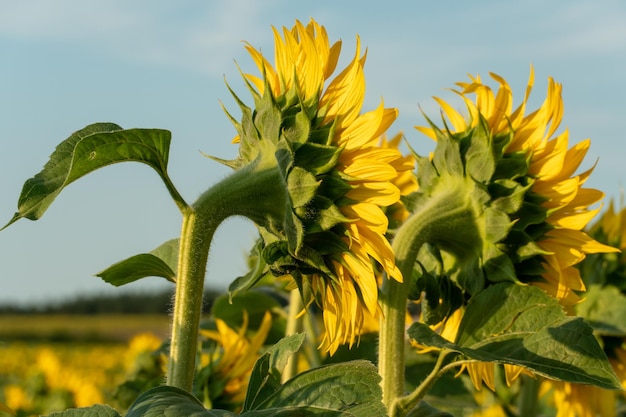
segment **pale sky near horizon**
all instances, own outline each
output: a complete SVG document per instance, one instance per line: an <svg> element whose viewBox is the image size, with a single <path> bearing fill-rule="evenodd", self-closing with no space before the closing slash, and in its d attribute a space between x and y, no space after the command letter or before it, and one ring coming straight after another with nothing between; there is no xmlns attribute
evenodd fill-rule
<svg viewBox="0 0 626 417"><path fill-rule="evenodd" d="M246 71L255 72L242 39L273 56L272 26L292 26L297 18L305 23L312 17L326 27L331 41L343 39L342 63L353 57L357 33L368 52L365 74L367 83L365 110L372 110L383 97L386 105L400 109L400 116L389 132L403 131L409 144L419 152L429 152L433 144L412 128L425 122L418 108L437 120L439 111L431 96L453 97L445 90L471 73L486 79L491 71L509 80L518 104L523 95L531 64L535 70L535 85L531 101L535 108L543 101L549 75L562 83L565 108L562 129L569 128L570 145L591 137L592 145L583 165L584 170L599 161L587 185L605 191L607 197L618 200L626 178L625 147L621 126L626 110L626 2L619 0L599 1L418 1L256 1L72 0L0 0L0 222L3 226L12 217L23 182L40 171L56 145L77 130L93 122L110 121L125 127L151 127L172 130L169 172L178 189L189 202L229 171L199 152L226 158L234 157L238 149L230 141L235 132L220 106L220 101L237 115L237 108L224 84L224 78L240 92L241 80L235 61ZM145 165L125 163L107 167L77 181L64 190L41 219L35 222L23 219L0 233L0 303L52 301L84 294L121 292L92 275L114 262L154 248L179 234L180 216L156 174ZM244 271L244 258L255 237L255 228L247 221L233 218L218 230L210 257L206 284L221 288ZM125 287L128 292L169 286L155 277ZM244 91L240 97L251 103Z"/></svg>

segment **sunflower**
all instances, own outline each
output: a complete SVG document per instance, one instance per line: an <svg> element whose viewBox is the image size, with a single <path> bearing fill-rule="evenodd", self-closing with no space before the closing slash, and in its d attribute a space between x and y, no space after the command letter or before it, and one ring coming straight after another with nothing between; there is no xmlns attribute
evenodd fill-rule
<svg viewBox="0 0 626 417"><path fill-rule="evenodd" d="M246 334L248 330L248 312L244 310L243 322L239 329L230 328L227 323L220 319L215 320L216 330L200 330L200 335L216 343L210 352L203 351L201 358L201 367L211 370L207 377L198 382L202 387L206 387L205 393L209 393L211 405L220 404L236 411L243 404L249 382L250 375L271 327L272 317L270 312L266 312L257 332L250 339ZM204 375L204 371L200 371L200 377Z"/></svg>
<svg viewBox="0 0 626 417"><path fill-rule="evenodd" d="M314 302L321 306L325 332L320 347L333 354L340 344L353 344L358 338L364 311L376 316L379 310L376 271L381 266L393 280L403 280L387 238L388 221L384 208L398 203L401 194L394 182L398 176L397 165L403 165L403 156L397 148L379 146L379 139L397 117L397 109L384 108L383 102L374 110L362 114L365 86L363 70L367 54L362 55L358 36L354 57L338 75L332 78L341 51L341 41L330 45L325 28L312 20L306 26L297 20L294 28L273 29L275 47L274 64L250 44L245 44L261 75L244 74L244 79L255 103L253 110L233 94L243 113L240 121L229 115L238 132L234 142L240 145L237 159L222 162L246 174L247 180L256 182L254 193L258 199L258 207L249 214L258 226L264 245L262 256L273 274L293 277L307 306Z"/></svg>
<svg viewBox="0 0 626 417"><path fill-rule="evenodd" d="M511 88L503 78L495 74L489 74L499 85L496 93L478 77L470 77L470 81L457 83L458 89L453 91L462 97L470 117L464 117L445 101L435 97L447 119L446 128L442 130L434 126L417 128L435 140L453 141L460 145L463 160L466 165L465 174L477 188L485 192L479 194L483 201L476 203L477 212L497 210L496 222L504 226L492 236L491 254L506 254L513 264L504 265L506 269L514 268L516 278L543 289L566 305L572 305L580 300L576 292L585 291L585 286L576 266L587 254L613 252L618 250L598 242L590 237L582 230L601 208L589 209L604 196L601 191L582 187L594 168L575 174L590 146L590 139L568 148L568 130L556 135L563 113L562 86L549 77L547 96L540 108L527 114L526 107L534 82L532 67L523 102L514 110ZM483 252L482 259L484 266L490 255ZM499 280L492 274L487 281ZM487 145L480 148L476 145L479 141ZM479 162L488 166L481 169Z"/></svg>

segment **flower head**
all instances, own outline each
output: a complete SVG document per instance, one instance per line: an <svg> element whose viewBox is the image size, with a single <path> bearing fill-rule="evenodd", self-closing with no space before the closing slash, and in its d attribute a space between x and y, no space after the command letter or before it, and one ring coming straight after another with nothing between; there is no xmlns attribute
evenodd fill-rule
<svg viewBox="0 0 626 417"><path fill-rule="evenodd" d="M220 404L234 409L242 405L247 391L250 375L254 365L259 356L259 352L264 343L270 329L272 321L271 312L266 312L258 330L253 337L249 338L246 334L248 330L248 315L244 309L243 325L238 329L233 329L221 319L215 319L216 330L200 330L201 335L217 343L212 351L201 358L202 364L210 369L209 380L203 383L207 384L213 405Z"/></svg>
<svg viewBox="0 0 626 417"><path fill-rule="evenodd" d="M259 195L258 200L270 198L272 215L265 219L252 212L264 242L263 257L275 275L292 275L307 303L316 302L322 307L325 334L322 346L332 354L340 344L355 342L363 321L363 310L376 315L378 291L375 272L379 264L393 279L402 280L386 235L388 221L383 208L398 203L401 194L394 182L398 175L397 166L402 164L403 156L396 147L379 147L379 139L397 117L397 110L385 108L382 102L375 110L362 113L365 88L363 69L366 58L362 55L358 36L354 57L338 75L332 78L340 54L341 42L330 45L325 28L312 20L306 26L297 21L292 29L274 30L275 51L273 64L250 44L245 45L262 75L243 75L256 104L252 110L235 96L242 111L242 121L231 118L239 134L234 141L240 144L239 155L235 160L223 162L238 170L250 170L259 182L263 175L259 172L271 172L272 190L270 195Z"/></svg>
<svg viewBox="0 0 626 417"><path fill-rule="evenodd" d="M586 289L576 266L589 253L612 252L617 250L591 239L582 229L599 210L588 208L604 196L600 191L582 187L594 168L581 173L576 173L590 145L590 141L586 140L568 148L568 131L556 135L563 113L561 85L549 78L547 96L540 108L531 112L525 111L534 80L532 69L523 102L514 110L511 88L501 76L489 74L499 85L496 93L478 77L470 77L470 81L457 83L459 90L452 90L461 97L467 107L468 117L464 117L445 101L436 98L447 120L443 129L434 126L417 128L438 142L432 162L423 158L419 168L427 167L418 179L421 188L428 184L426 192L431 195L441 192L442 186L452 186L469 200L467 206L475 220L472 226L477 249L469 264L454 263L461 286L471 291L480 290L486 283L503 280L518 280L538 286L566 304L572 304L579 300L576 292ZM471 276L481 278L472 282L463 281L467 269L472 269Z"/></svg>

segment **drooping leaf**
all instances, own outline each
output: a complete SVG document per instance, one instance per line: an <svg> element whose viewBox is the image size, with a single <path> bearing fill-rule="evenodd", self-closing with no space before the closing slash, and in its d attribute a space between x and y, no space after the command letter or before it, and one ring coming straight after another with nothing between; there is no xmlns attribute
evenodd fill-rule
<svg viewBox="0 0 626 417"><path fill-rule="evenodd" d="M70 409L59 412L55 412L47 416L49 417L121 417L121 415L114 409L106 405L101 405L97 404L89 407L78 408Z"/></svg>
<svg viewBox="0 0 626 417"><path fill-rule="evenodd" d="M538 374L548 378L576 383L591 384L608 389L620 389L620 383L592 332L592 328L580 318L567 316L557 301L536 287L502 283L490 287L475 296L469 304L460 323L456 341L452 342L446 340L421 323L414 323L409 330L409 336L423 345L449 349L460 353L468 358L486 362L506 363L526 367Z"/></svg>
<svg viewBox="0 0 626 417"><path fill-rule="evenodd" d="M243 407L243 411L259 409L269 396L273 394L280 389L281 383L281 373L286 365L287 361L293 354L299 350L304 340L304 334L295 334L284 338L270 348L257 360L251 374L246 397Z"/></svg>
<svg viewBox="0 0 626 417"><path fill-rule="evenodd" d="M208 410L191 394L181 389L171 386L159 386L141 394L131 406L126 417L233 417L237 414L223 410Z"/></svg>
<svg viewBox="0 0 626 417"><path fill-rule="evenodd" d="M145 163L157 171L172 194L176 196L177 203L181 203L182 199L173 187L166 173L171 135L169 131L157 129L134 129L124 130L114 123L97 123L88 126L74 133L67 139L58 145L41 171L25 182L18 201L18 211L5 227L22 218L33 220L39 219L63 189L74 181L102 167L120 162L132 161Z"/></svg>
<svg viewBox="0 0 626 417"><path fill-rule="evenodd" d="M386 415L386 410L382 402L382 393L379 383L380 379L376 368L371 362L363 360L357 360L324 366L301 373L288 381L276 391L268 396L258 405L257 409L270 409L279 410L286 408L300 409L315 416L329 416L379 417Z"/></svg>
<svg viewBox="0 0 626 417"><path fill-rule="evenodd" d="M121 261L96 274L105 281L115 286L121 286L138 280L147 277L161 277L175 283L179 246L179 239L171 239L158 247L149 253L136 255Z"/></svg>

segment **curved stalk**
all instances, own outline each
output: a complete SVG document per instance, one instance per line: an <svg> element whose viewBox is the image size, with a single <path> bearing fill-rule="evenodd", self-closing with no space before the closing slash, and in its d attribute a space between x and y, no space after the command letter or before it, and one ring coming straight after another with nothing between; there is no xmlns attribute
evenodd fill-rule
<svg viewBox="0 0 626 417"><path fill-rule="evenodd" d="M396 264L402 273L404 282L400 283L392 279L386 279L383 284L380 297L382 310L379 335L379 361L378 365L383 393L383 402L391 415L392 407L396 400L404 395L405 367L405 338L407 299L410 286L410 279L419 249L424 243L424 229L428 223L424 221L420 216L414 215L402 227L394 239L392 247L396 256Z"/></svg>
<svg viewBox="0 0 626 417"><path fill-rule="evenodd" d="M168 366L167 384L191 391L194 376L199 324L202 312L202 302L204 290L204 279L210 244L219 221L212 222L194 210L185 210L183 214L183 220L180 243L177 280L173 315L170 351L170 360Z"/></svg>
<svg viewBox="0 0 626 417"><path fill-rule="evenodd" d="M247 217L259 225L264 226L272 222L280 224L284 218L286 192L279 171L276 167L264 167L259 164L252 164L235 172L208 190L190 207L182 209L183 219L181 233L170 348L170 361L168 367L167 384L175 386L188 391L192 390L198 344L198 332L202 309L202 299L204 291L204 281L209 251L215 231L226 218L236 215Z"/></svg>
<svg viewBox="0 0 626 417"><path fill-rule="evenodd" d="M382 379L383 401L390 415L394 415L394 403L404 395L405 369L405 335L407 302L414 268L418 253L424 243L433 243L463 257L465 252L475 252L476 233L469 226L475 222L470 200L459 191L459 184L452 184L442 192L430 196L417 209L401 227L393 240L392 248L396 257L396 264L403 276L403 283L390 279L384 280L380 297L382 312L379 335L379 372Z"/></svg>

